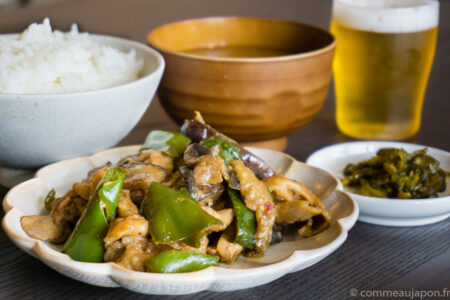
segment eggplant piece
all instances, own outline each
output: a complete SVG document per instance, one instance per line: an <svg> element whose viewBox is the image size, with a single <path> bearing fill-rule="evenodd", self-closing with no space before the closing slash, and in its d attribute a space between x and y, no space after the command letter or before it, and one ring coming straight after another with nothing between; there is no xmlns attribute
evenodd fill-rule
<svg viewBox="0 0 450 300"><path fill-rule="evenodd" d="M146 193L146 191L142 190L132 190L134 191L130 191L130 197L133 202L134 203L139 207L145 197Z"/></svg>
<svg viewBox="0 0 450 300"><path fill-rule="evenodd" d="M207 185L199 185L198 188L198 199L201 205L205 205L211 207L217 204L220 200L220 198L225 190L225 187L221 184L209 184Z"/></svg>
<svg viewBox="0 0 450 300"><path fill-rule="evenodd" d="M183 159L186 164L186 165L191 166L196 164L199 157L202 156L211 154L211 150L208 148L200 144L196 143L193 143L188 146L184 152L183 157Z"/></svg>
<svg viewBox="0 0 450 300"><path fill-rule="evenodd" d="M198 185L195 179L195 177L193 171L185 166L181 166L179 169L183 177L189 193L192 197L198 200L199 200L198 189Z"/></svg>
<svg viewBox="0 0 450 300"><path fill-rule="evenodd" d="M197 143L209 137L218 137L223 139L232 144L239 152L243 158L245 164L248 168L252 170L255 175L260 179L268 178L275 174L273 170L261 159L255 155L241 147L237 142L219 132L207 124L203 123L198 120L193 119L191 120L185 120L185 121L181 128L181 132L185 135L189 137L192 141Z"/></svg>
<svg viewBox="0 0 450 300"><path fill-rule="evenodd" d="M182 125L180 129L181 133L189 137L193 143L198 143L203 140L207 138L212 136L216 136L218 132L213 129L209 126L199 121L195 120L185 120L184 124Z"/></svg>
<svg viewBox="0 0 450 300"><path fill-rule="evenodd" d="M199 201L203 201L204 200L212 205L220 198L225 189L223 185L219 183L220 184L208 184L198 185L192 170L185 166L181 166L179 169L182 175L187 188L190 195L194 198Z"/></svg>
<svg viewBox="0 0 450 300"><path fill-rule="evenodd" d="M271 239L270 244L273 244L281 242L283 238L283 231L284 227L283 224L279 223L275 223L272 228L272 235Z"/></svg>
<svg viewBox="0 0 450 300"><path fill-rule="evenodd" d="M274 171L270 168L270 166L261 159L255 155L248 151L244 149L239 149L243 158L245 166L252 170L253 172L260 180L271 177L275 175Z"/></svg>
<svg viewBox="0 0 450 300"><path fill-rule="evenodd" d="M232 168L230 168L229 171L230 179L229 177L228 183L228 187L232 189L240 191L240 184L239 179L238 179L236 174Z"/></svg>
<svg viewBox="0 0 450 300"><path fill-rule="evenodd" d="M148 163L136 162L128 162L130 163L120 165L123 169L127 171L127 174L123 184L123 188L132 191L136 190L140 190L147 191L151 183L151 182L155 181L161 183L167 180L171 173L166 169L162 167Z"/></svg>

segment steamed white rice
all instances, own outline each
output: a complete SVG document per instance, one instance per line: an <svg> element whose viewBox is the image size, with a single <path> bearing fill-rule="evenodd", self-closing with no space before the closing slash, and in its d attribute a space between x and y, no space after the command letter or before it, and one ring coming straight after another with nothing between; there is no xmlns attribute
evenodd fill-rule
<svg viewBox="0 0 450 300"><path fill-rule="evenodd" d="M72 25L70 32L65 33L58 31L52 31L49 20L45 19L42 24L32 24L17 38L0 38L0 93L12 93L16 94L33 93L60 93L85 91L112 87L136 80L143 67L143 60L137 59L134 49L127 53L122 52L109 46L99 44L91 39L88 33L79 33L76 24Z"/></svg>

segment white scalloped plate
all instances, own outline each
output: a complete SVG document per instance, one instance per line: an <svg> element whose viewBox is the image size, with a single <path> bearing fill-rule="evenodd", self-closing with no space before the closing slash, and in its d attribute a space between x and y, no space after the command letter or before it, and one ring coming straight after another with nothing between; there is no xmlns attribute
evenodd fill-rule
<svg viewBox="0 0 450 300"><path fill-rule="evenodd" d="M20 218L25 215L44 214L43 201L50 188L55 188L58 195L62 195L71 187L72 183L83 179L89 170L108 161L115 162L125 155L136 152L140 146L127 146L104 151L92 156L67 160L52 164L41 169L36 173L36 177L20 184L9 191L2 203L6 214L1 223L7 235L19 248L40 260L58 272L74 279L93 285L108 287L122 287L139 293L172 295L196 293L204 290L219 291L229 291L259 286L277 279L286 274L304 269L320 261L341 246L347 237L348 232L357 220L359 210L357 205L348 194L337 189L338 183L335 177L320 169L298 162L288 155L275 151L251 148L251 151L265 160L280 174L298 180L314 191L324 203L332 218L332 225L326 231L307 239L285 237L284 241L269 248L263 258L241 258L232 265L222 265L190 273L172 274L145 273L128 270L114 263L90 263L78 262L59 252L60 247L29 237L23 230L20 223Z"/></svg>

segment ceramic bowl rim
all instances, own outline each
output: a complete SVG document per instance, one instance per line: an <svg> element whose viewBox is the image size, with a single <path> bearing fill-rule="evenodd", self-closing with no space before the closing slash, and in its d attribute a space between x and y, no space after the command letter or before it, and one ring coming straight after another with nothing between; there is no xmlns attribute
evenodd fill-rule
<svg viewBox="0 0 450 300"><path fill-rule="evenodd" d="M147 42L153 47L159 51L166 54L170 54L174 56L191 60L198 61L232 63L252 63L288 61L321 55L335 49L336 45L336 39L332 33L321 27L302 22L277 18L271 18L248 16L211 16L213 17L195 18L187 19L164 24L153 29L147 34ZM249 19L259 21L267 21L279 23L285 23L313 29L331 38L331 42L325 46L309 51L296 54L268 57L257 58L213 57L191 54L178 51L173 51L166 48L155 45L152 40L152 37L156 31L162 28L178 24L194 22L205 22L217 20L222 20Z"/></svg>

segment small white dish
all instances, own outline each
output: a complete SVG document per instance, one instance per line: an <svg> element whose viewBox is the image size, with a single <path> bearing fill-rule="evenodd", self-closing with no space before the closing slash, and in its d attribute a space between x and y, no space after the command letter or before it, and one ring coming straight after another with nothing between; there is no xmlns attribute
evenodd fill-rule
<svg viewBox="0 0 450 300"><path fill-rule="evenodd" d="M348 192L358 204L360 208L359 220L365 222L379 225L394 226L419 226L438 222L450 217L450 178L446 179L447 189L436 198L422 199L394 199L370 197L352 193L351 189L343 188L341 183L340 188ZM307 159L306 163L328 171L339 179L344 178L343 171L346 165L350 163L356 163L374 156L380 148L402 148L408 152L411 152L419 149L428 148L428 154L440 161L441 168L447 171L450 171L450 153L445 151L430 147L414 144L398 142L370 141L351 142L332 145L321 149L315 152Z"/></svg>
<svg viewBox="0 0 450 300"><path fill-rule="evenodd" d="M318 262L336 250L346 240L348 232L357 220L358 207L348 194L337 189L338 182L333 176L322 170L299 162L287 155L279 152L254 148L250 150L266 161L278 173L300 181L314 192L323 202L331 216L332 222L331 227L319 234L306 239L295 237L285 236L283 242L269 247L264 256L259 258L240 258L235 264L208 268L197 272L174 274L147 273L128 270L114 263L89 263L74 261L68 256L60 252L60 246L41 241L28 236L21 227L20 218L25 215L44 214L43 201L50 188L55 188L57 195L62 195L71 187L73 182L83 179L91 168L102 165L108 161L116 162L126 155L137 152L140 146L127 146L104 151L92 156L67 160L44 167L36 173L36 177L20 184L11 189L3 201L3 207L6 213L2 223L5 233L19 248L40 260L57 271L71 278L93 285L108 287L123 287L139 293L172 295L196 293L204 290L219 291L229 291L254 287L273 281L286 274L304 269Z"/></svg>

